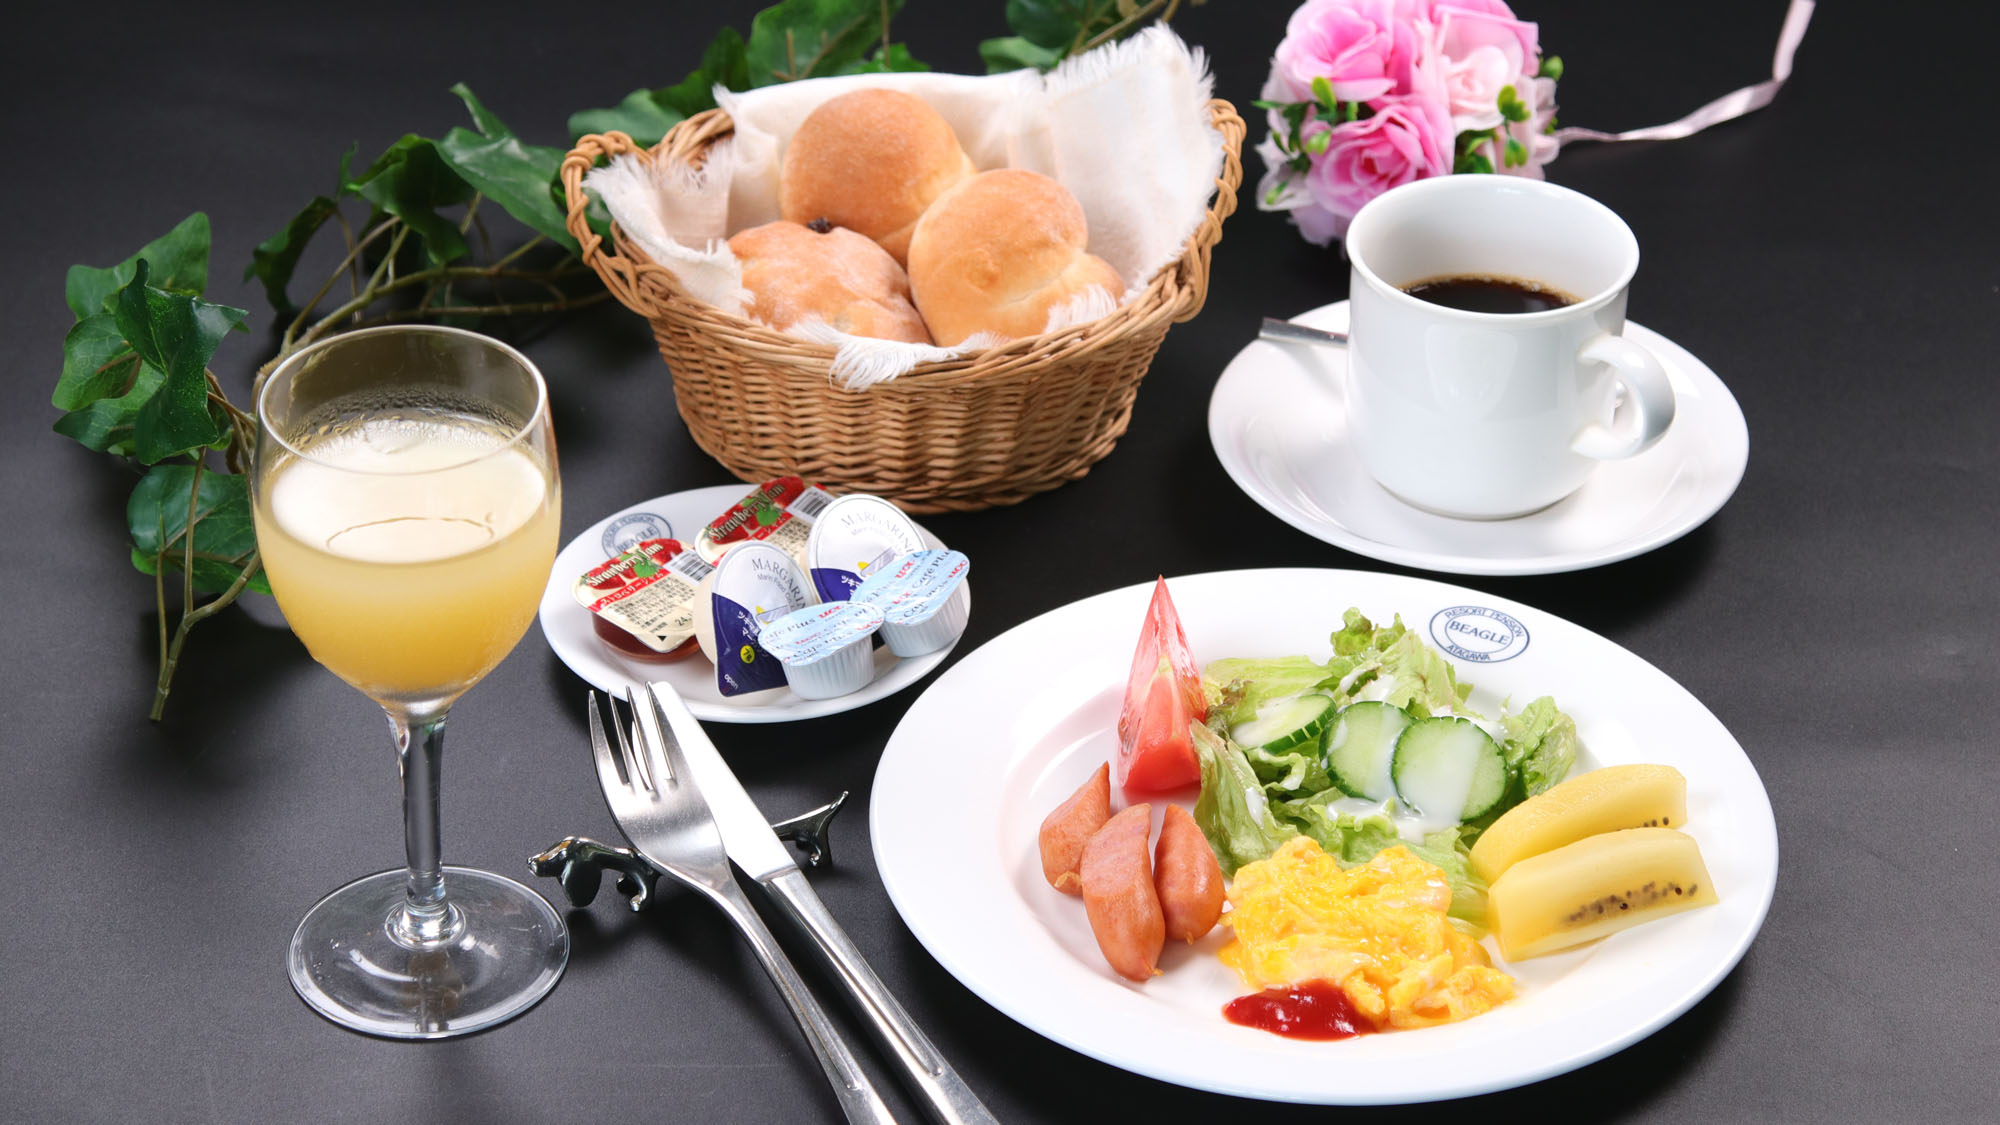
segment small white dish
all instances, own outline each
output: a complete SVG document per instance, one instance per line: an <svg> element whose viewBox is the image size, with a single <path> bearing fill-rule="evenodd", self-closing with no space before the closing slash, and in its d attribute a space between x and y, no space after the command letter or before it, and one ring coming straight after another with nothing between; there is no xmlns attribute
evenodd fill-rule
<svg viewBox="0 0 2000 1125"><path fill-rule="evenodd" d="M575 601L570 589L577 576L642 538L667 537L691 546L700 529L742 497L751 486L735 483L668 494L629 506L596 522L566 544L558 554L540 604L539 621L548 643L559 659L581 678L608 694L654 681L672 684L699 720L745 723L785 722L844 712L886 697L916 682L942 662L955 644L913 659L899 659L885 646L874 649L874 677L861 690L829 699L807 700L784 687L731 697L722 697L715 683L714 666L696 651L667 661L644 661L621 656L596 636L589 611Z"/></svg>
<svg viewBox="0 0 2000 1125"><path fill-rule="evenodd" d="M874 774L869 831L882 884L913 935L946 970L1000 1012L1043 1036L1116 1067L1196 1089L1275 1101L1366 1106L1453 1099L1527 1084L1589 1064L1652 1034L1697 1003L1731 972L1758 933L1774 895L1780 852L1771 804L1753 765L1730 731L1686 689L1630 651L1577 625L1519 603L1431 580L1356 570L1222 571L1167 580L1198 664L1226 656L1330 655L1329 636L1350 604L1379 622L1394 614L1442 650L1473 688L1470 706L1493 715L1503 702L1549 694L1575 722L1581 743L1577 771L1636 761L1676 765L1688 779L1688 833L1698 841L1722 901L1561 953L1501 967L1517 979L1517 999L1463 1023L1328 1042L1295 1041L1226 1022L1220 1008L1245 989L1215 955L1229 935L1220 929L1191 946L1169 941L1158 976L1140 986L1118 977L1099 952L1081 903L1045 883L1035 838L1042 819L1117 750L1116 726L1135 639L1153 590L1151 581L1077 601L1015 627L964 657L912 702L886 745ZM1451 626L1468 618L1507 624L1504 644L1483 643ZM1193 792L1150 798L1192 803Z"/></svg>
<svg viewBox="0 0 2000 1125"><path fill-rule="evenodd" d="M1742 477L1748 458L1748 430L1737 402L1713 371L1684 349L1652 330L1628 322L1625 336L1649 349L1664 365L1676 395L1676 420L1656 446L1628 460L1601 463L1581 489L1549 507L1517 518L1486 521L1451 518L1417 509L1396 498L1370 477L1347 438L1344 395L1345 349L1253 341L1226 366L1210 399L1210 440L1226 472L1247 495L1284 522L1323 541L1377 560L1441 572L1474 575L1520 575L1566 572L1626 559L1671 542L1704 522L1730 498ZM1298 324L1345 333L1349 307L1344 300L1292 318Z"/></svg>

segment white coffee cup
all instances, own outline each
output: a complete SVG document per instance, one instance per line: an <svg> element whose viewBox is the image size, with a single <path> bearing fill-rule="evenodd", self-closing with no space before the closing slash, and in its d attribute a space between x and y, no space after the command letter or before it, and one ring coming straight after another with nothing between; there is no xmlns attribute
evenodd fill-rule
<svg viewBox="0 0 2000 1125"><path fill-rule="evenodd" d="M1346 395L1349 437L1370 474L1393 494L1416 506L1450 516L1490 519L1526 514L1555 503L1581 486L1599 460L1627 458L1655 444L1673 420L1675 395L1658 360L1622 335L1629 282L1638 267L1638 243L1627 225L1602 203L1558 185L1500 175L1465 174L1416 181L1387 191L1359 209L1344 240L1352 268ZM1568 306L1524 313L1469 312L1430 303L1403 289L1439 277L1509 278L1559 290L1577 299Z"/></svg>

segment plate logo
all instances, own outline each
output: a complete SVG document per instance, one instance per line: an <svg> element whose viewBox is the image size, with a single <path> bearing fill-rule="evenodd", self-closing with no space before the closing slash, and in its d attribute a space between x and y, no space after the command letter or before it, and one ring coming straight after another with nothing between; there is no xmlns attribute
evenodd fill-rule
<svg viewBox="0 0 2000 1125"><path fill-rule="evenodd" d="M663 517L649 512L633 511L615 518L605 526L601 539L604 555L609 558L620 554L642 540L652 538L674 538L670 521Z"/></svg>
<svg viewBox="0 0 2000 1125"><path fill-rule="evenodd" d="M1432 616L1429 629L1434 642L1445 652L1462 660L1484 663L1504 661L1520 655L1529 645L1529 633L1523 623L1511 615L1483 606L1462 605L1443 609Z"/></svg>

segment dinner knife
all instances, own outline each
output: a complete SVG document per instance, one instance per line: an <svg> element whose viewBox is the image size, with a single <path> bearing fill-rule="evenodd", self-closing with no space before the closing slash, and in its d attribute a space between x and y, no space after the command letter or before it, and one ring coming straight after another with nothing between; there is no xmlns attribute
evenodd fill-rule
<svg viewBox="0 0 2000 1125"><path fill-rule="evenodd" d="M996 1120L886 988L811 887L784 842L780 840L673 686L656 682L649 686L711 809L730 859L770 893L785 913L808 934L834 968L855 1007L875 1035L896 1057L911 1088L923 1097L927 1113L941 1125L998 1125Z"/></svg>

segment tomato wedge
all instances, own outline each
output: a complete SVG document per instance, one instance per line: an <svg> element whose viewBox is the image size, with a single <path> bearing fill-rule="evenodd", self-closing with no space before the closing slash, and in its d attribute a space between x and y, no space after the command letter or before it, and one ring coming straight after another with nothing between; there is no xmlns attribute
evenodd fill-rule
<svg viewBox="0 0 2000 1125"><path fill-rule="evenodd" d="M1118 725L1120 748L1113 770L1120 787L1136 791L1160 791L1199 782L1199 764L1188 727L1206 718L1206 702L1199 673L1163 577L1157 581L1135 653Z"/></svg>

